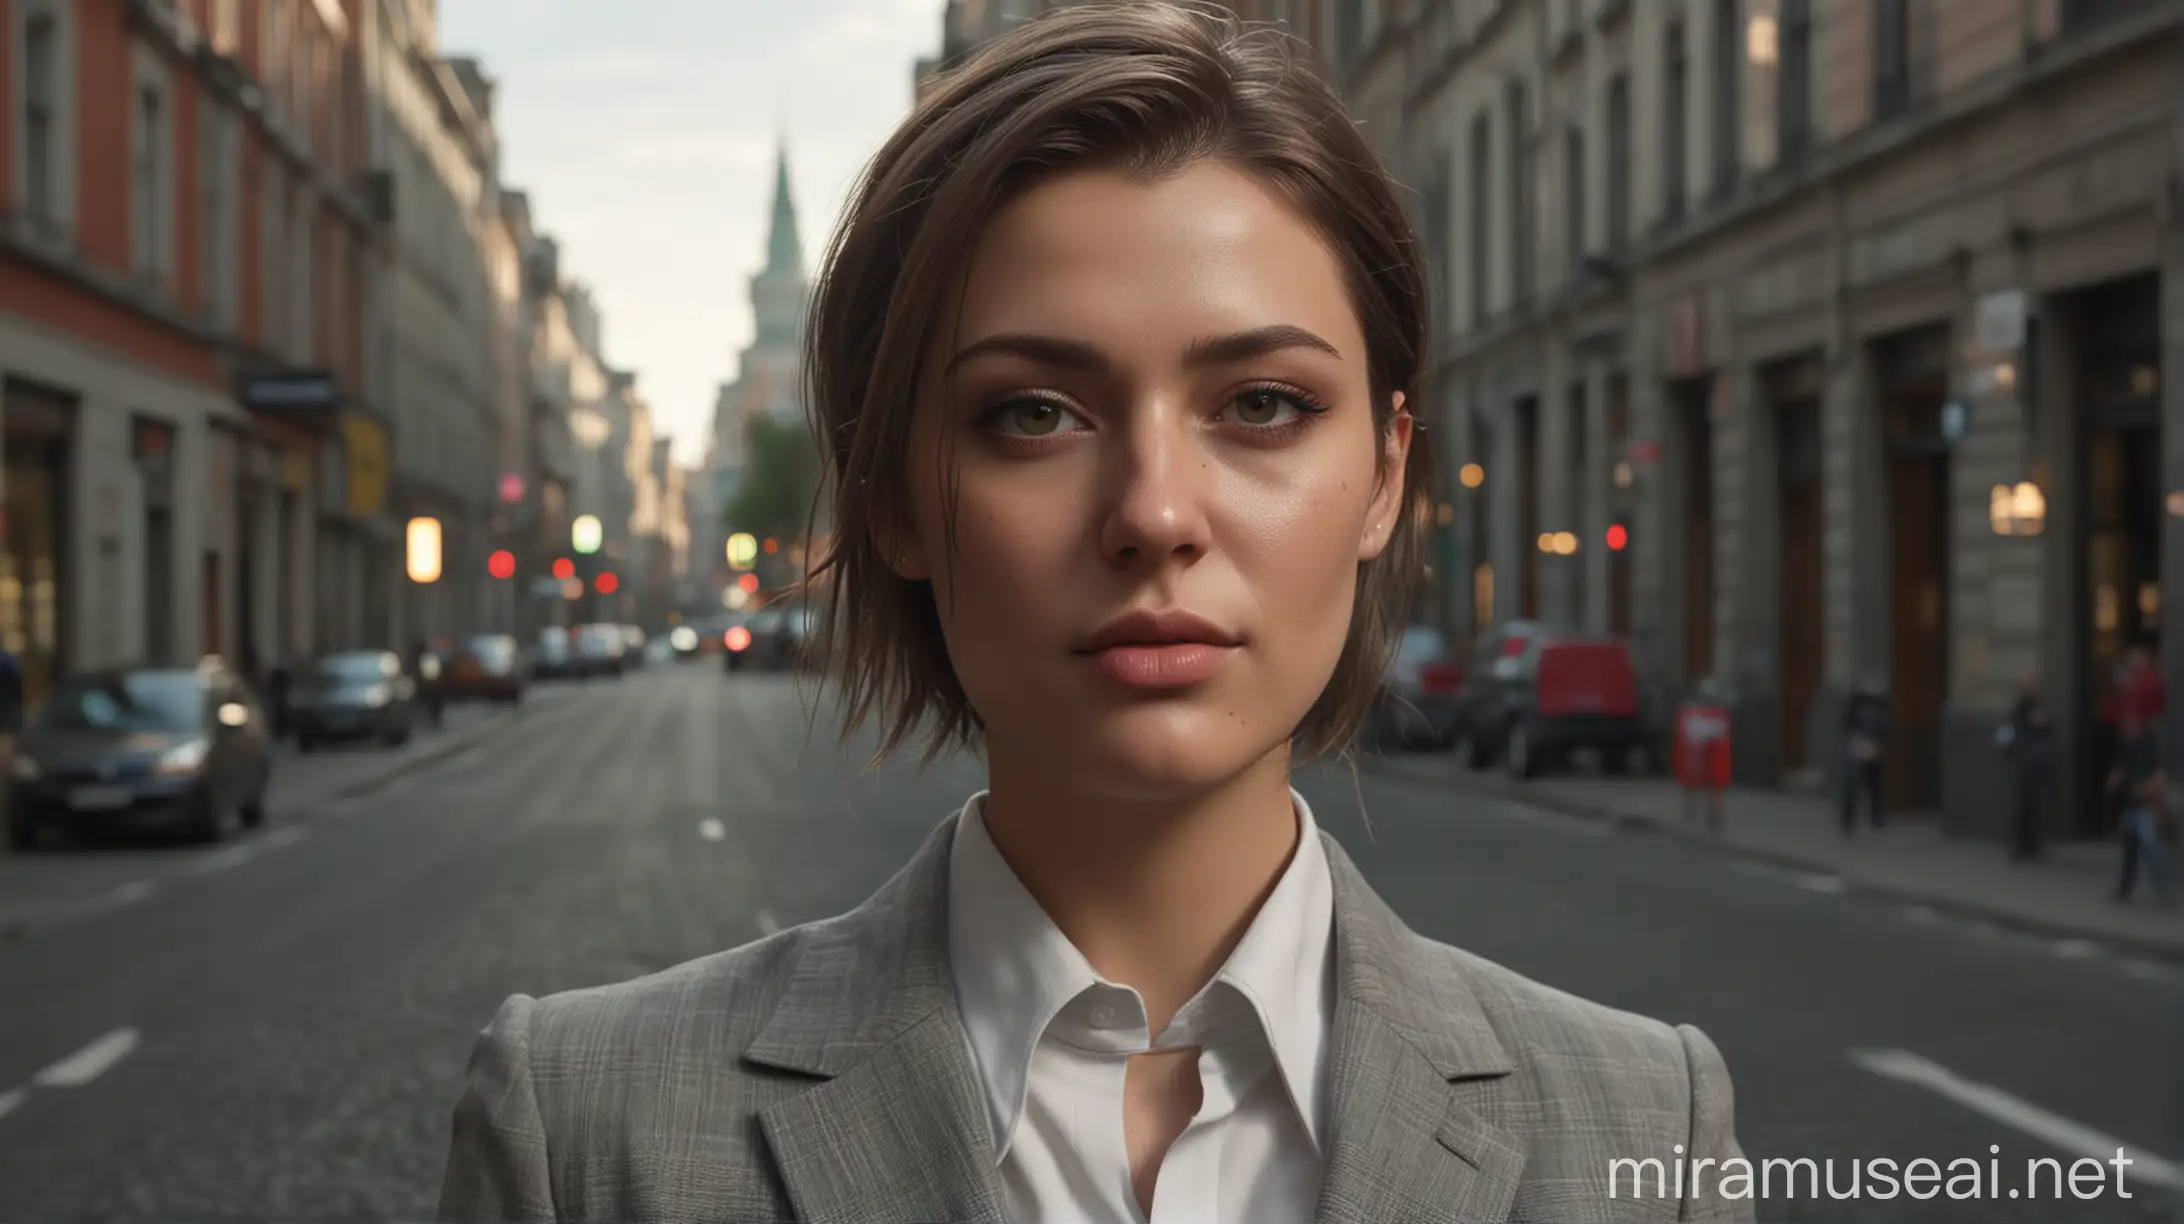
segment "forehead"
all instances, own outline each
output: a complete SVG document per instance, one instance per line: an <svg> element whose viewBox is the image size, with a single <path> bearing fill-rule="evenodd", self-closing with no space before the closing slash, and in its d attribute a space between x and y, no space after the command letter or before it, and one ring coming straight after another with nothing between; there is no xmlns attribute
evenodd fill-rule
<svg viewBox="0 0 2184 1224"><path fill-rule="evenodd" d="M1317 229L1278 194L1244 172L1221 163L1203 162L1154 180L1107 171L1074 171L1044 183L1009 202L993 216L979 240L964 291L958 336L966 342L1004 330L1161 337L1179 349L1205 334L1283 323L1305 327L1331 341L1349 358L1362 358L1363 341L1339 258Z"/></svg>

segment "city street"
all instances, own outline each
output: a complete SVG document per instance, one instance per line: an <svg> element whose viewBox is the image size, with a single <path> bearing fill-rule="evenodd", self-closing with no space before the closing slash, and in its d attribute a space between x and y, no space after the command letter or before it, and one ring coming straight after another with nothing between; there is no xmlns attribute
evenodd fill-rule
<svg viewBox="0 0 2184 1224"><path fill-rule="evenodd" d="M519 713L461 730L463 746L372 787L293 792L261 831L228 848L77 848L0 861L0 882L51 880L101 862L91 895L106 898L0 943L0 1217L426 1218L432 1215L449 1119L472 1038L508 993L544 994L638 975L850 907L883 881L978 780L975 763L858 773L864 751L838 752L787 676L736 676L690 664L600 682L537 687ZM2000 1161L2000 1201L1840 1203L1776 1194L1761 1219L2174 1220L2178 1214L2177 1072L2184 1036L2177 971L1930 915L1650 836L1440 788L1372 766L1316 772L1304 785L1320 818L1411 925L1579 995L1707 1030L1735 1073L1740 1133L1750 1157ZM2028 1158L2078 1159L2112 1138L2140 1156L2128 1199L2009 1201Z"/></svg>

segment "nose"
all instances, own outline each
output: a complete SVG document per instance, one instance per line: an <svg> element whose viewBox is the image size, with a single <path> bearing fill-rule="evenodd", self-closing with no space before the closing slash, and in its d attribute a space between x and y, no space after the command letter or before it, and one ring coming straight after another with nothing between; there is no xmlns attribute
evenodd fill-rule
<svg viewBox="0 0 2184 1224"><path fill-rule="evenodd" d="M1101 547L1104 555L1115 565L1158 563L1174 558L1190 561L1204 555L1209 545L1210 529L1205 503L1213 472L1185 413L1152 408L1132 415L1127 427L1109 432L1113 449L1103 458Z"/></svg>

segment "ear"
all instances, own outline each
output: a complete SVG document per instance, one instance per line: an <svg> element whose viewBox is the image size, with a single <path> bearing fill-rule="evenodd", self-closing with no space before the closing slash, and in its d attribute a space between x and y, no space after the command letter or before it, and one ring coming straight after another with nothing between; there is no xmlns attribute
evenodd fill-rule
<svg viewBox="0 0 2184 1224"><path fill-rule="evenodd" d="M1393 535L1400 514L1407 512L1410 501L1405 479L1414 423L1406 409L1404 396L1398 392L1393 399L1393 416L1383 439L1379 476L1375 494L1369 506L1360 542L1359 557L1360 562L1374 560L1384 551Z"/></svg>

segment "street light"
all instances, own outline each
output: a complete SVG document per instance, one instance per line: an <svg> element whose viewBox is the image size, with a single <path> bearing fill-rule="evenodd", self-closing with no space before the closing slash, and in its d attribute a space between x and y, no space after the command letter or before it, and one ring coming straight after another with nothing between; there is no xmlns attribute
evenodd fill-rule
<svg viewBox="0 0 2184 1224"><path fill-rule="evenodd" d="M759 547L757 539L751 533L739 532L730 536L726 543L726 559L733 568L740 570L748 569L755 563Z"/></svg>
<svg viewBox="0 0 2184 1224"><path fill-rule="evenodd" d="M441 576L442 561L441 525L437 519L421 516L410 519L407 525L407 574L412 581L421 584L431 584Z"/></svg>
<svg viewBox="0 0 2184 1224"><path fill-rule="evenodd" d="M599 550L603 541L603 526L595 515L586 514L578 517L572 524L571 538L574 550L581 554L592 554Z"/></svg>

